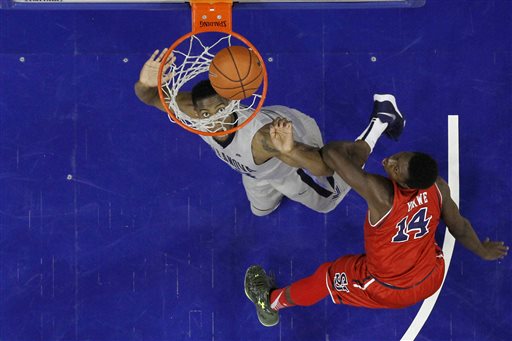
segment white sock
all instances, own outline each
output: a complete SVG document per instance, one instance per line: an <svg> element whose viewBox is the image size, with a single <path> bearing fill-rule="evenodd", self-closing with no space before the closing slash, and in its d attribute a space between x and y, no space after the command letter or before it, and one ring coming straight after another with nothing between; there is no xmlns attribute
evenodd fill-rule
<svg viewBox="0 0 512 341"><path fill-rule="evenodd" d="M387 127L389 123L385 123L378 119L373 118L367 128L364 130L360 136L355 139L357 140L364 140L369 145L372 152L378 140Z"/></svg>

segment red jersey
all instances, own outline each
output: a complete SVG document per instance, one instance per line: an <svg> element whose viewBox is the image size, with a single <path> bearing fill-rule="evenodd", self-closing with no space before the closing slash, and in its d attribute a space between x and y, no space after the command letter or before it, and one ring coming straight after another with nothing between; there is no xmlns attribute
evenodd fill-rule
<svg viewBox="0 0 512 341"><path fill-rule="evenodd" d="M393 205L386 215L376 224L372 226L367 213L364 229L367 260L367 268L371 275L379 281L398 288L407 288L420 282L428 276L434 269L439 252L439 248L435 241L435 233L441 216L442 196L436 184L427 189L403 189L393 181L394 194Z"/></svg>

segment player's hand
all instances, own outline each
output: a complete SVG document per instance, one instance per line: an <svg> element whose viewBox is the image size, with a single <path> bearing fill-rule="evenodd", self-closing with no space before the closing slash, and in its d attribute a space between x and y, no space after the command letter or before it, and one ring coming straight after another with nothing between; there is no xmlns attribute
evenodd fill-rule
<svg viewBox="0 0 512 341"><path fill-rule="evenodd" d="M158 72L163 58L167 51L167 48L160 52L157 48L152 55L145 63L140 73L139 82L148 87L154 88L158 86ZM167 81L173 76L169 69L176 58L171 54L168 58L162 73L164 75L163 82Z"/></svg>
<svg viewBox="0 0 512 341"><path fill-rule="evenodd" d="M284 154L291 152L293 150L295 143L293 136L293 127L292 122L286 119L282 118L276 118L272 123L270 127L270 137L275 149Z"/></svg>
<svg viewBox="0 0 512 341"><path fill-rule="evenodd" d="M507 255L509 247L505 245L503 241L491 241L487 237L482 243L484 250L481 255L482 258L486 260L494 260L503 259Z"/></svg>

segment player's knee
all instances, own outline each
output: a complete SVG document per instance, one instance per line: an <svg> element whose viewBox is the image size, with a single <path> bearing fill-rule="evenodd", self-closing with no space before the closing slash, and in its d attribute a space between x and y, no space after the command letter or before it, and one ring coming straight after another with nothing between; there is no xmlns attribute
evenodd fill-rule
<svg viewBox="0 0 512 341"><path fill-rule="evenodd" d="M251 211L255 216L262 217L268 215L273 212L273 209L265 210L261 210L257 208L252 205L251 206Z"/></svg>
<svg viewBox="0 0 512 341"><path fill-rule="evenodd" d="M281 201L279 199L279 201L269 208L259 208L255 206L255 205L251 203L250 205L251 209L251 211L255 216L262 217L270 214L276 210L279 206Z"/></svg>

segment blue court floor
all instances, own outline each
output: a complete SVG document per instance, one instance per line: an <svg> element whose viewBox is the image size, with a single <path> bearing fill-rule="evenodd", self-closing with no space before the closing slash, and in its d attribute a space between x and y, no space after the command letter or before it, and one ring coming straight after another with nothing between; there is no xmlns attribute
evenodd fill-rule
<svg viewBox="0 0 512 341"><path fill-rule="evenodd" d="M136 8L28 9L6 8L0 9L0 340L121 340L303 341L400 340L413 321L422 304L401 310L373 310L333 305L329 298L312 307L282 310L280 324L273 328L261 327L243 290L244 269L257 262L275 273L282 286L312 273L320 264L348 253L363 253L364 201L353 192L331 214L320 214L286 200L274 214L264 218L252 217L239 176L221 162L198 137L170 123L164 114L139 102L132 91L143 63L155 49L165 47L190 30L190 10L184 6L145 9ZM316 119L327 141L356 138L366 126L374 93L393 93L401 111L407 115L407 127L399 143L381 138L366 168L381 173L380 160L400 150L421 150L438 158L442 177L448 178L448 115L459 115L460 207L482 239L488 236L512 244L512 132L512 0L429 0L419 8L322 7L301 9L234 5L234 30L249 38L267 60L269 91L266 104L281 104L299 109ZM511 288L512 268L511 257L500 262L484 262L456 243L446 281L432 311L415 340L512 341ZM444 226L440 226L439 242L443 240Z"/></svg>

